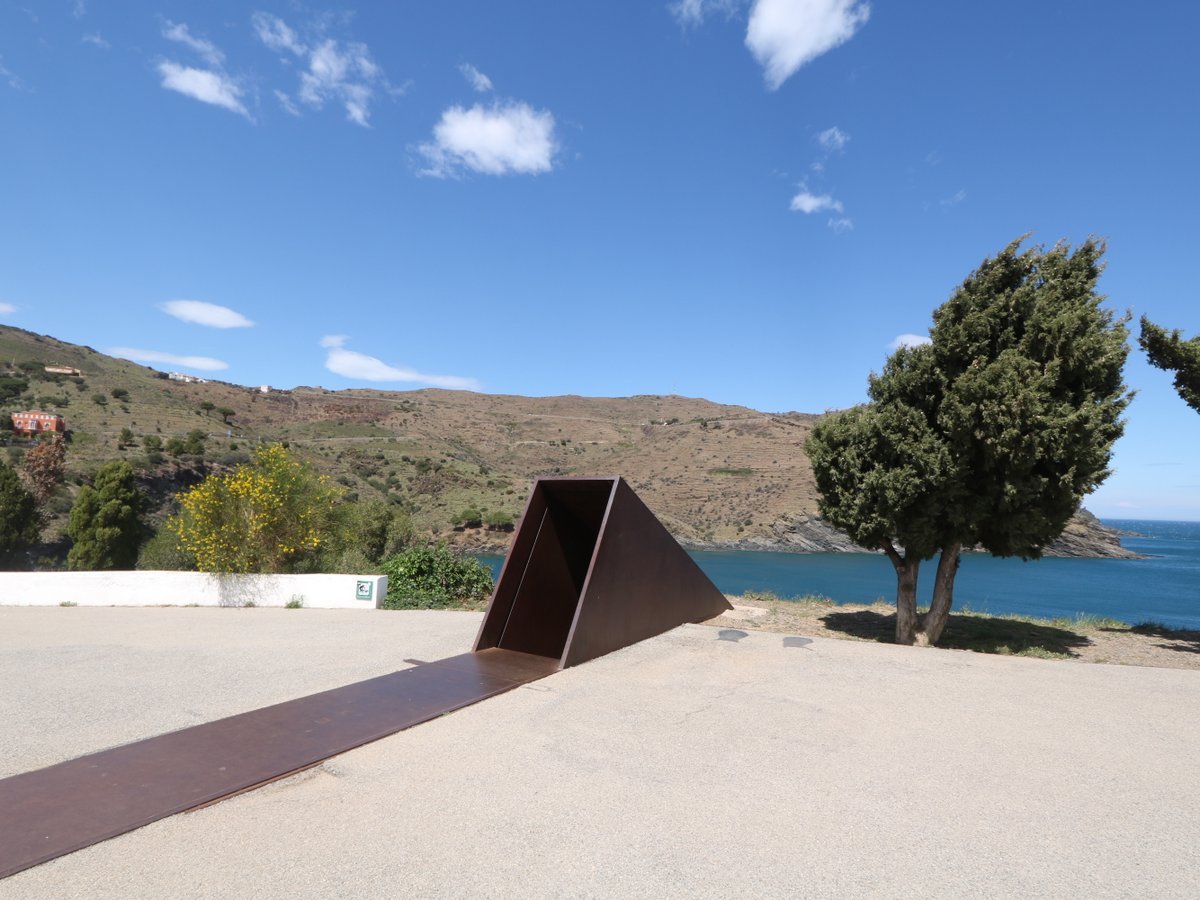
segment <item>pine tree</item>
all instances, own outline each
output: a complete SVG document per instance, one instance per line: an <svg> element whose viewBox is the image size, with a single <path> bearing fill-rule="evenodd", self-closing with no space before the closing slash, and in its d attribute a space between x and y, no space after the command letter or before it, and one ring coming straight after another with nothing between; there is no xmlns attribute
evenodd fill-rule
<svg viewBox="0 0 1200 900"><path fill-rule="evenodd" d="M963 549L978 546L998 556L1039 557L1044 546L1058 536L1084 496L1107 478L1112 445L1124 430L1121 415L1130 398L1121 376L1127 353L1125 320L1115 320L1096 291L1104 245L1088 240L1072 254L1066 245L1020 251L1018 240L981 265L934 314L930 345L899 349L887 362L882 374L869 378L869 404L830 416L815 427L806 446L815 473L822 514L863 546L885 552L897 575L897 643L934 644L941 636L952 604L954 581ZM915 607L919 563L940 554L930 610L920 618Z"/></svg>
<svg viewBox="0 0 1200 900"><path fill-rule="evenodd" d="M74 542L68 554L68 569L75 570L134 569L144 530L140 515L146 504L145 497L136 485L131 467L123 460L104 465L96 474L94 485L82 488L71 510L67 532Z"/></svg>

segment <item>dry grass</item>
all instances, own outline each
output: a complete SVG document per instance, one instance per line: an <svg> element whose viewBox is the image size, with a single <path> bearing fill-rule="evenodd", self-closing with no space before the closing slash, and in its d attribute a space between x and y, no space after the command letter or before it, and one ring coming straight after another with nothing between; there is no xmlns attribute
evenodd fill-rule
<svg viewBox="0 0 1200 900"><path fill-rule="evenodd" d="M1177 630L1150 623L1133 625L1106 618L1082 616L1072 619L1042 619L1024 616L997 616L965 610L953 612L940 644L942 648L1085 662L1175 668L1200 669L1200 631ZM756 594L730 598L736 609L707 624L753 630L855 640L891 642L896 619L892 605L841 605L824 598L807 597L785 600L766 594Z"/></svg>

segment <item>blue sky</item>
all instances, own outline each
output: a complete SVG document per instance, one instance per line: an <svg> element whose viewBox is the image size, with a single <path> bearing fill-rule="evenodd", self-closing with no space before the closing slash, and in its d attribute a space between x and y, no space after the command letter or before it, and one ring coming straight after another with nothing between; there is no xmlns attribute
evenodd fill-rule
<svg viewBox="0 0 1200 900"><path fill-rule="evenodd" d="M1200 13L1191 3L1139 9L1110 2L892 3L833 0L368 3L348 5L16 0L0 5L0 321L151 363L249 385L408 388L437 385L525 395L679 393L771 411L838 409L864 400L867 372L879 368L897 337L927 332L931 312L981 260L1026 231L1037 241L1108 239L1108 268L1100 286L1112 307L1200 333L1195 282L1199 63L1192 47ZM1116 474L1087 503L1102 516L1200 519L1200 420L1135 350L1126 377L1138 393L1115 457Z"/></svg>

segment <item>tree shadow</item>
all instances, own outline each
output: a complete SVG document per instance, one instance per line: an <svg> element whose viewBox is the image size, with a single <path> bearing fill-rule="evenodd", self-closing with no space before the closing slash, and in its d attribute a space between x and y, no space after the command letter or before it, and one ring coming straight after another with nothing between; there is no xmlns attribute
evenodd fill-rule
<svg viewBox="0 0 1200 900"><path fill-rule="evenodd" d="M937 646L947 649L961 649L994 654L1064 657L1079 657L1077 650L1092 643L1086 636L1058 627L989 616L952 614ZM887 643L894 642L896 617L894 612L887 614L872 610L832 612L820 619L832 631L838 631L853 637Z"/></svg>
<svg viewBox="0 0 1200 900"><path fill-rule="evenodd" d="M1154 644L1157 648L1174 651L1200 654L1200 631L1179 629L1175 629L1154 623L1144 623L1130 627L1129 632L1150 637L1162 638L1168 642ZM1104 631L1120 631L1120 629L1105 628Z"/></svg>

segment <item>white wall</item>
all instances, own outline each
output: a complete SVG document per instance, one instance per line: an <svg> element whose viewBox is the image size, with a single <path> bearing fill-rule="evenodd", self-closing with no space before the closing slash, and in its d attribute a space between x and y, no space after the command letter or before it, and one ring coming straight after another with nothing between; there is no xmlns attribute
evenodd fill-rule
<svg viewBox="0 0 1200 900"><path fill-rule="evenodd" d="M19 606L54 606L66 603L81 606L270 606L283 607L293 598L301 599L304 607L376 609L387 588L387 577L331 574L303 575L221 575L208 573L163 571L107 571L103 572L0 572L0 605Z"/></svg>

